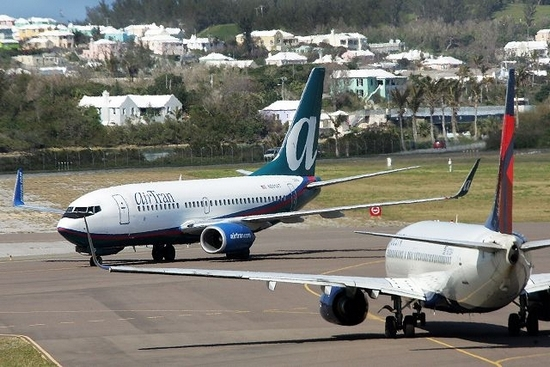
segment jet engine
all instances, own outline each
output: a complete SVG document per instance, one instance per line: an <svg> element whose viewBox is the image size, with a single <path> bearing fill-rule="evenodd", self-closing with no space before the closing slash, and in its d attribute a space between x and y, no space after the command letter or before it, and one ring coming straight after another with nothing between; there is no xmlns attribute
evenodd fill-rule
<svg viewBox="0 0 550 367"><path fill-rule="evenodd" d="M200 239L200 244L204 251L211 254L222 253L227 253L225 254L248 252L248 250L252 245L255 239L254 233L246 226L236 223L222 223L206 227L201 234Z"/></svg>
<svg viewBox="0 0 550 367"><path fill-rule="evenodd" d="M364 292L359 289L340 287L332 287L329 294L323 293L320 300L320 312L322 317L327 321L334 324L346 326L352 326L357 325L365 320L368 312L368 301Z"/></svg>

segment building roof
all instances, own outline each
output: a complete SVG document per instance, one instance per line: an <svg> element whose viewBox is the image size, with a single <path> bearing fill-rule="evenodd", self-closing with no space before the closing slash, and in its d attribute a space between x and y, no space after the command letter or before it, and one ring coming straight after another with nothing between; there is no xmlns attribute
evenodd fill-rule
<svg viewBox="0 0 550 367"><path fill-rule="evenodd" d="M332 73L332 77L336 79L347 78L375 78L379 79L398 78L404 78L404 77L393 74L382 69L359 69L357 70L336 70Z"/></svg>
<svg viewBox="0 0 550 367"><path fill-rule="evenodd" d="M262 111L289 111L296 110L298 107L300 101L298 100L279 100L274 102L268 106L262 109Z"/></svg>
<svg viewBox="0 0 550 367"><path fill-rule="evenodd" d="M294 52L279 52L279 53L270 56L265 60L268 61L287 60L291 60L302 61L307 60L307 57L298 54Z"/></svg>

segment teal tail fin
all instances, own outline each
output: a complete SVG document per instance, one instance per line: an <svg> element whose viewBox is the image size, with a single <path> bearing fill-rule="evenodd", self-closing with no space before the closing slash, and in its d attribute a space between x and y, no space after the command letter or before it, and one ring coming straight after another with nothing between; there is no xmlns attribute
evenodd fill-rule
<svg viewBox="0 0 550 367"><path fill-rule="evenodd" d="M250 175L285 175L314 176L318 142L321 107L325 69L323 68L314 68L311 72L301 97L296 113L283 142L281 149L275 158L267 164Z"/></svg>
<svg viewBox="0 0 550 367"><path fill-rule="evenodd" d="M512 234L512 211L513 189L513 175L514 157L513 153L514 143L515 118L514 113L514 101L515 95L514 91L515 83L515 77L514 68L509 71L505 110L502 128L502 134L500 150L500 160L497 185L493 208L485 224L486 227L492 230L508 234Z"/></svg>

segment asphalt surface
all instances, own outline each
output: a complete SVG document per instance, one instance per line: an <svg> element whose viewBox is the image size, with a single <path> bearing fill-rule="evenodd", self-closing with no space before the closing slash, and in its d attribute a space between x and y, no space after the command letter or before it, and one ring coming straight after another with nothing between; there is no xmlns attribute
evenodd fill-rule
<svg viewBox="0 0 550 367"><path fill-rule="evenodd" d="M385 339L383 318L389 313L379 310L390 300L383 296L370 301L369 318L356 327L343 327L326 323L318 313L318 288L278 283L275 292L269 291L263 282L111 273L89 266L87 257L72 253L72 247L55 234L37 234L0 235L0 334L26 334L42 347L62 366L108 365L113 366L258 366L262 364L272 366L377 366L415 366L435 364L449 366L509 366L546 365L550 354L550 323L541 322L539 336L509 337L507 331L508 314L518 310L513 305L489 314L456 315L427 311L426 329L418 328L416 338ZM249 261L228 261L223 257L209 256L197 246L177 246L177 262L161 266L380 276L384 275L384 250L387 240L353 234L353 230L369 228L306 227L277 227L259 233ZM129 249L103 260L111 264L151 265L150 249L141 248L135 253ZM517 229L532 239L549 238L548 223L518 225ZM537 251L535 258L536 272L550 272L550 249ZM376 228L377 231L395 232L397 228ZM24 255L16 252L18 246L26 248ZM7 251L18 255L7 256Z"/></svg>

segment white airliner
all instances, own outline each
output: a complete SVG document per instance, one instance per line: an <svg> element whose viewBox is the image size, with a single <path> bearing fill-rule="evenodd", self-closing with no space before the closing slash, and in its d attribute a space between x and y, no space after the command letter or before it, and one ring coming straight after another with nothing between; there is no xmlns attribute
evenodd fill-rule
<svg viewBox="0 0 550 367"><path fill-rule="evenodd" d="M314 68L311 72L293 121L287 133L281 149L272 161L244 177L140 183L109 187L90 192L74 200L65 211L26 205L23 200L23 171L18 171L14 195L14 206L27 209L57 211L63 215L57 226L58 232L69 241L75 244L77 252L90 254L83 217L86 216L98 257L117 253L127 246L152 245L152 256L155 261L173 261L175 257L174 244L185 244L199 242L204 251L210 254L224 254L230 258L247 258L255 238L255 232L265 229L279 222L298 222L305 216L317 214L329 218L341 216L341 211L381 206L417 203L457 198L466 194L468 187L453 196L345 206L313 210L299 210L318 195L322 186L411 169L415 166L324 181L315 176L318 135L325 68Z"/></svg>
<svg viewBox="0 0 550 367"><path fill-rule="evenodd" d="M127 266L101 266L112 272L122 272L247 279L267 282L269 289L274 290L277 282L319 285L323 291L320 301L320 311L323 318L329 322L341 325L357 325L365 320L368 310L368 298L376 298L382 295L391 297L391 304L383 308L392 312L385 320L385 336L394 338L399 330L403 330L406 337L414 337L416 324L425 325L426 317L423 308L454 313L482 313L497 310L513 302L519 306L519 311L509 315L508 326L510 335L518 335L524 326L531 335L538 334L538 320L550 321L550 274L531 274L533 267L531 257L532 251L550 246L550 239L531 241L512 231L512 210L514 111L513 104L515 71L511 70L509 74L496 194L493 208L485 224L481 225L450 222L424 221L407 226L396 234L387 234L363 231L358 233L392 238L387 247L385 256L387 277L340 276L316 274L304 274L171 268L147 268ZM404 316L403 309L410 306L415 310L412 314Z"/></svg>

